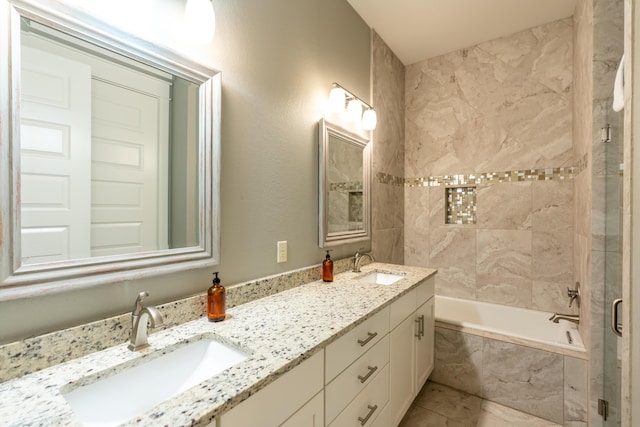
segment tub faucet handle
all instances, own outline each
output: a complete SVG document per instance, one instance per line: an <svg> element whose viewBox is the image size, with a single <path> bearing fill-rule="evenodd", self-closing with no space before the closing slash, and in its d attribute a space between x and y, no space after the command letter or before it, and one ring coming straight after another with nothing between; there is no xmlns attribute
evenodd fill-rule
<svg viewBox="0 0 640 427"><path fill-rule="evenodd" d="M576 281L575 288L573 289L569 289L571 288L567 287L567 294L570 299L569 303L569 307L572 307L572 304L574 300L575 300L578 307L580 306L580 283Z"/></svg>

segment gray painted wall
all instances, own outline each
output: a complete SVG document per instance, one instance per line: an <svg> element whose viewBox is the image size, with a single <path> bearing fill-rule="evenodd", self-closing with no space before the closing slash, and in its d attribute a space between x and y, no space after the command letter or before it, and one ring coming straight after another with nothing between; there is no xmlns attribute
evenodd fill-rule
<svg viewBox="0 0 640 427"><path fill-rule="evenodd" d="M370 93L370 30L345 0L214 0L216 15L216 35L212 45L194 47L170 39L159 40L222 71L222 90L221 265L211 268L108 285L97 288L0 303L0 344L130 311L138 291L148 290L151 304L165 302L204 292L210 284L211 272L219 269L224 286L319 263L325 255L318 245L318 159L317 122L321 117L331 83L337 81L367 101ZM288 240L288 263L276 264L276 244L278 240ZM354 254L358 244L335 248L333 258L341 258Z"/></svg>

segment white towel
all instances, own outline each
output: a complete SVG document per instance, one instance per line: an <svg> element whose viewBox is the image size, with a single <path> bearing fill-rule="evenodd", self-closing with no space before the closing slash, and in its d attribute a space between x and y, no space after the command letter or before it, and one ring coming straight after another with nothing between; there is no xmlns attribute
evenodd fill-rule
<svg viewBox="0 0 640 427"><path fill-rule="evenodd" d="M613 93L613 103L612 107L614 111L619 112L624 108L624 54L620 61L617 71L614 84Z"/></svg>

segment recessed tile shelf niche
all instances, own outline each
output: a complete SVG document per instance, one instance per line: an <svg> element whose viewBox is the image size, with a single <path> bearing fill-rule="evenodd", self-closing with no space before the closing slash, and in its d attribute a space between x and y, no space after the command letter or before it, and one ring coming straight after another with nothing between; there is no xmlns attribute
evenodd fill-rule
<svg viewBox="0 0 640 427"><path fill-rule="evenodd" d="M445 202L446 206L445 215L445 224L476 224L476 186L459 186L457 187L445 187Z"/></svg>

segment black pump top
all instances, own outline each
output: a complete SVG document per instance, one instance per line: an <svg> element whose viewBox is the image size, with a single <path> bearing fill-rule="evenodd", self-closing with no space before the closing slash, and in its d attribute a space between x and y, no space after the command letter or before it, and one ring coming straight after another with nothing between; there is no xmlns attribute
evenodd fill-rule
<svg viewBox="0 0 640 427"><path fill-rule="evenodd" d="M218 276L218 272L213 272L215 273L211 273L215 275L215 279L214 277L213 282L214 284L218 283L218 285L221 281Z"/></svg>
<svg viewBox="0 0 640 427"><path fill-rule="evenodd" d="M327 250L326 259L330 259L330 251L332 250Z"/></svg>

